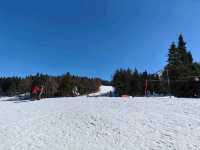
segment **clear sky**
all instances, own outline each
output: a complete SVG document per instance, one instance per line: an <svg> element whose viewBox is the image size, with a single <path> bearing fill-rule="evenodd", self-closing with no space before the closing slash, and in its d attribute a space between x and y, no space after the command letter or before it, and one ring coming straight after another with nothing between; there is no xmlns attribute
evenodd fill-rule
<svg viewBox="0 0 200 150"><path fill-rule="evenodd" d="M124 67L137 68L141 71L155 72L163 68L166 62L168 49L171 42L176 40L181 32L188 44L187 46L194 56L196 61L200 61L200 0L7 0L5 1L1 0L0 5L0 76L9 76L16 75L23 76L40 72L55 75L59 75L68 72L79 75L84 75L92 77L96 76L106 79L110 79L115 70L120 67Z"/></svg>

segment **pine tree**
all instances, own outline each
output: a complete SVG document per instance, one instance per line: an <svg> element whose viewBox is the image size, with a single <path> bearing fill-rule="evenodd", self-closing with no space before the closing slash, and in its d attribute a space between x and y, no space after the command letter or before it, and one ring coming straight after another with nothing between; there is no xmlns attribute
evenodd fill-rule
<svg viewBox="0 0 200 150"><path fill-rule="evenodd" d="M173 42L170 47L169 50L168 58L168 62L169 66L174 66L178 64L179 62L180 55L175 43Z"/></svg>
<svg viewBox="0 0 200 150"><path fill-rule="evenodd" d="M180 34L178 40L178 48L184 50L186 50L186 42L185 42L182 34Z"/></svg>
<svg viewBox="0 0 200 150"><path fill-rule="evenodd" d="M181 34L178 39L178 49L181 56L181 62L185 65L187 65L193 63L193 59L191 53L187 51L186 43L183 38L182 34Z"/></svg>
<svg viewBox="0 0 200 150"><path fill-rule="evenodd" d="M171 82L171 88L172 94L176 96L187 97L192 96L195 90L194 86L195 84L192 78L192 76L198 75L197 71L198 69L197 65L194 65L193 60L192 53L187 50L186 43L184 40L182 35L180 35L178 39L178 44L177 48L175 43L173 43L170 47L168 57L168 63L165 67L165 70L163 76L165 76L165 80L167 80L167 71Z"/></svg>

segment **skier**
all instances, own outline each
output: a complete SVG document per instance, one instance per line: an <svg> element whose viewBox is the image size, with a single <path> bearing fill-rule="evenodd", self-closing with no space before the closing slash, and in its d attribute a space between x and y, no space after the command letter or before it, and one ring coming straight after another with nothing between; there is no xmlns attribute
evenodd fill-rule
<svg viewBox="0 0 200 150"><path fill-rule="evenodd" d="M33 100L36 100L38 96L38 90L39 90L38 86L33 86L32 88L31 95Z"/></svg>
<svg viewBox="0 0 200 150"><path fill-rule="evenodd" d="M40 100L44 92L44 87L42 86L41 85L39 89L38 87L38 94L37 92L38 98L36 99Z"/></svg>
<svg viewBox="0 0 200 150"><path fill-rule="evenodd" d="M79 96L80 94L78 91L78 90L77 86L75 86L72 91L73 96Z"/></svg>

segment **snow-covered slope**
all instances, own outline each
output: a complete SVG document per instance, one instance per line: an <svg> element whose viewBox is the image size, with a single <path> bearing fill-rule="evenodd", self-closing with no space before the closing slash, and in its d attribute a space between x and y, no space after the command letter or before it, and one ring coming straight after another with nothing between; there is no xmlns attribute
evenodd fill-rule
<svg viewBox="0 0 200 150"><path fill-rule="evenodd" d="M21 101L15 98L9 99L0 98L0 150L200 150L200 99L187 99L151 98L136 98L132 99L122 98L93 98L79 97L77 98L60 98L46 99L39 101Z"/></svg>
<svg viewBox="0 0 200 150"><path fill-rule="evenodd" d="M114 87L110 86L100 86L99 92L90 94L87 96L101 96L107 94L111 92L114 92Z"/></svg>

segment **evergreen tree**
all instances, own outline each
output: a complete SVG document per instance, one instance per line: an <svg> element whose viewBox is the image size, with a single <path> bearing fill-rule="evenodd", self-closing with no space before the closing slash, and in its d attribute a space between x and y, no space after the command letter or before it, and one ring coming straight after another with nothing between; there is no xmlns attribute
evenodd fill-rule
<svg viewBox="0 0 200 150"><path fill-rule="evenodd" d="M198 76L199 74L197 64L196 66L193 62L193 58L191 52L188 51L186 46L186 42L184 40L182 35L180 35L178 39L178 46L176 47L175 43L171 43L173 44L170 46L168 57L168 63L165 68L164 74L163 75L166 81L167 79L167 71L171 82L171 91L173 95L183 97L188 97L193 95L194 92L195 94L196 88L196 84L193 79L192 76Z"/></svg>

